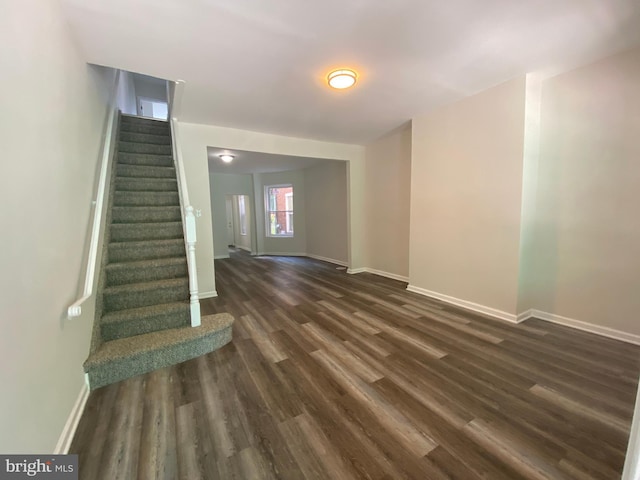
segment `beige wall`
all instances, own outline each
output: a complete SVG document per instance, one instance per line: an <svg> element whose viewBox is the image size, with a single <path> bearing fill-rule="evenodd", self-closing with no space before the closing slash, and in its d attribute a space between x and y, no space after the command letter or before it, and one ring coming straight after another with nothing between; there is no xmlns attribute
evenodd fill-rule
<svg viewBox="0 0 640 480"><path fill-rule="evenodd" d="M640 48L552 78L543 83L542 97L541 142L536 212L537 216L535 247L538 268L534 271L533 297L536 308L550 313L640 335L640 294L640 225L638 209L640 200Z"/></svg>
<svg viewBox="0 0 640 480"><path fill-rule="evenodd" d="M409 277L409 235L411 172L411 123L391 132L366 146L366 173L365 177L366 193L366 209L368 253L367 267L402 277Z"/></svg>
<svg viewBox="0 0 640 480"><path fill-rule="evenodd" d="M304 170L305 186L305 201L306 233L307 243L306 250L307 254L333 260L339 263L348 264L348 206L347 183L347 167L346 162L338 161L320 163L322 164Z"/></svg>
<svg viewBox="0 0 640 480"><path fill-rule="evenodd" d="M91 202L107 108L106 93L114 79L113 71L87 66L72 41L56 2L24 0L18 2L4 2L0 22L0 41L3 45L2 94L0 98L0 134L5 170L0 179L2 242L0 253L0 320L2 327L0 338L0 426L0 453L52 453L84 382L82 364L88 354L93 318L92 310L78 319L66 321L66 310L79 296L85 267L83 263L91 210Z"/></svg>
<svg viewBox="0 0 640 480"><path fill-rule="evenodd" d="M516 314L521 208L525 94L525 80L523 76L413 120L411 187L410 282L412 286L481 305L512 315Z"/></svg>

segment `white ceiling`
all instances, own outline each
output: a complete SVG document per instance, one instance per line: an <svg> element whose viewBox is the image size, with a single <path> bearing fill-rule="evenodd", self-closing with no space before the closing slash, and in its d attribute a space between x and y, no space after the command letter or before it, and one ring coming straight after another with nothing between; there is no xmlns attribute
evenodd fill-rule
<svg viewBox="0 0 640 480"><path fill-rule="evenodd" d="M181 120L315 139L362 144L381 135L415 116L530 71L559 72L640 44L640 0L328 0L316 1L272 0L61 0L73 31L89 62L186 82L181 109ZM327 89L324 77L333 67L353 66L361 74L357 87L347 92Z"/></svg>
<svg viewBox="0 0 640 480"><path fill-rule="evenodd" d="M209 172L216 173L244 174L281 172L302 169L318 165L324 162L333 162L336 160L331 160L307 157L302 157L238 150L231 150L214 147L207 147ZM230 163L224 163L218 156L221 154L231 154L235 156L234 160Z"/></svg>

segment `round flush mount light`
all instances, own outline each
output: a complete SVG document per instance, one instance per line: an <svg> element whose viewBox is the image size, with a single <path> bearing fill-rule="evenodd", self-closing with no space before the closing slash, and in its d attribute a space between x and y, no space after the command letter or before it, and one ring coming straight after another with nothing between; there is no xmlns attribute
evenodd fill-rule
<svg viewBox="0 0 640 480"><path fill-rule="evenodd" d="M232 162L235 157L234 155L226 154L220 154L219 157L223 162L228 163Z"/></svg>
<svg viewBox="0 0 640 480"><path fill-rule="evenodd" d="M348 69L341 69L332 71L328 74L327 79L329 86L335 89L346 89L352 87L356 83L357 79L357 75L355 71Z"/></svg>

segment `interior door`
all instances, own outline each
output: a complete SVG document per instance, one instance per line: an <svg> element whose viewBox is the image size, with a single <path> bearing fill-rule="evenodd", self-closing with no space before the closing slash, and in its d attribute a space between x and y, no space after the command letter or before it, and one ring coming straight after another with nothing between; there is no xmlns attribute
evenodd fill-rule
<svg viewBox="0 0 640 480"><path fill-rule="evenodd" d="M235 246L234 225L233 211L232 196L228 195L226 197L226 210L227 228L228 246Z"/></svg>
<svg viewBox="0 0 640 480"><path fill-rule="evenodd" d="M139 98L138 112L140 116L151 118L154 118L154 102L141 98Z"/></svg>

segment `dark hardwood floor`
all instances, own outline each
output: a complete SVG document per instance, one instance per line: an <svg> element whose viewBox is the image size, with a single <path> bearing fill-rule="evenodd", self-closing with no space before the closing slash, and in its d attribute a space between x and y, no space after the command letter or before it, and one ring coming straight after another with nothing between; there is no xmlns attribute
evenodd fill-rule
<svg viewBox="0 0 640 480"><path fill-rule="evenodd" d="M535 320L515 325L466 312L405 291L402 283L369 274L349 275L332 265L303 258L253 257L237 252L229 259L215 261L219 298L203 301L203 313L228 311L236 317L233 343L214 353L92 392L70 451L79 454L81 479L316 479L329 480L352 479L592 479L613 480L621 476L640 367L640 347Z"/></svg>

